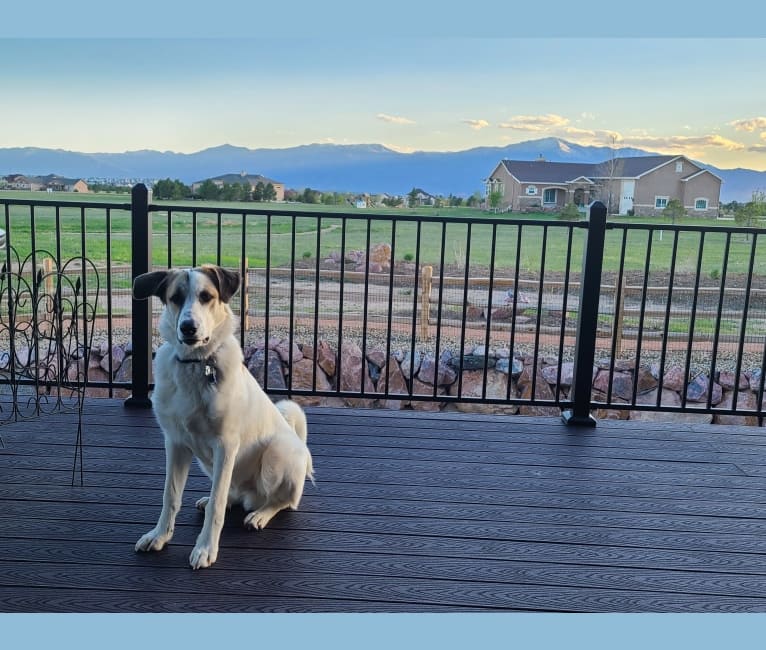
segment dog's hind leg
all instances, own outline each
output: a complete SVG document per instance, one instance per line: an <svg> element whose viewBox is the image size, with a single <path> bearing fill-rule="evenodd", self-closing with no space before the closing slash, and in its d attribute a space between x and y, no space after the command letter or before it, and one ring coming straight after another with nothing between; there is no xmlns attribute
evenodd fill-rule
<svg viewBox="0 0 766 650"><path fill-rule="evenodd" d="M246 527L254 529L263 529L277 513L285 508L297 509L301 499L306 478L309 460L308 450L304 448L305 452L296 454L291 444L287 451L276 444L272 444L264 452L260 474L257 481L257 493L243 498L243 505L246 510L251 510L245 518L244 523ZM292 455L285 452L292 450Z"/></svg>

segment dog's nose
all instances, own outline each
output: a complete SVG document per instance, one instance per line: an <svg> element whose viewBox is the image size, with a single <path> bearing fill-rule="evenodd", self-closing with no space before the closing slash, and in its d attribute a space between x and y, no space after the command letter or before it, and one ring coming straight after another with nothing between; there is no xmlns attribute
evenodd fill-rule
<svg viewBox="0 0 766 650"><path fill-rule="evenodd" d="M195 322L191 319L187 319L180 323L179 328L182 334L187 337L194 336L197 331L197 327Z"/></svg>

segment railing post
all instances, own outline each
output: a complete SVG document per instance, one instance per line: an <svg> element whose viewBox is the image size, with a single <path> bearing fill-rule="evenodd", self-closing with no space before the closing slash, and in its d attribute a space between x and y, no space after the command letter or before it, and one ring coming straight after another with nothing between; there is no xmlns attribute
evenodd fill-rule
<svg viewBox="0 0 766 650"><path fill-rule="evenodd" d="M149 395L149 383L152 360L152 319L151 300L132 300L132 396L125 401L125 407L142 408L150 408L152 404ZM144 184L137 184L132 188L131 199L131 228L132 280L141 274L151 270L152 250L151 240L152 228L151 214L149 210L149 192Z"/></svg>
<svg viewBox="0 0 766 650"><path fill-rule="evenodd" d="M570 397L573 403L572 409L565 411L562 415L564 422L570 425L595 426L596 420L590 414L591 395L593 378L592 372L595 355L598 320L598 315L606 226L607 208L602 202L597 201L590 205L588 220L589 224L583 256L583 261L573 373L573 380Z"/></svg>

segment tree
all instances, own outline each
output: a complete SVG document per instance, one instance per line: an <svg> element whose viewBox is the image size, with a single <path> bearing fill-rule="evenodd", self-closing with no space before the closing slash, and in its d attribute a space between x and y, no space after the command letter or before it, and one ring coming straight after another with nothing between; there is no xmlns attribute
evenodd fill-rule
<svg viewBox="0 0 766 650"><path fill-rule="evenodd" d="M675 198L669 200L663 210L663 216L670 218L672 223L675 224L677 218L686 217L686 212L680 200Z"/></svg>
<svg viewBox="0 0 766 650"><path fill-rule="evenodd" d="M599 165L594 175L596 179L594 190L594 200L599 200L607 206L607 214L613 214L618 211L620 205L615 205L615 185L617 182L615 179L619 178L624 167L624 161L616 157L616 136L611 134L611 156L609 160Z"/></svg>
<svg viewBox="0 0 766 650"><path fill-rule="evenodd" d="M420 193L420 189L413 187L411 191L407 194L408 200L408 207L415 207L418 202L418 196Z"/></svg>
<svg viewBox="0 0 766 650"><path fill-rule="evenodd" d="M200 186L197 190L197 195L200 199L207 200L216 200L220 198L221 192L220 188L211 180L207 178Z"/></svg>
<svg viewBox="0 0 766 650"><path fill-rule="evenodd" d="M166 178L155 183L152 188L154 198L159 199L182 199L190 197L192 193L191 189L179 180L173 180Z"/></svg>
<svg viewBox="0 0 766 650"><path fill-rule="evenodd" d="M757 190L752 192L752 200L745 204L738 204L734 212L735 221L738 226L751 227L754 225L754 219L766 216L766 191L761 190ZM749 241L749 234L747 238Z"/></svg>
<svg viewBox="0 0 766 650"><path fill-rule="evenodd" d="M489 207L496 211L500 207L502 200L503 196L500 191L491 191L488 197L488 203Z"/></svg>
<svg viewBox="0 0 766 650"><path fill-rule="evenodd" d="M481 204L481 197L480 193L476 190L471 196L466 199L466 207L475 207Z"/></svg>
<svg viewBox="0 0 766 650"><path fill-rule="evenodd" d="M265 200L264 195L265 187L263 181L258 181L255 186L253 193L253 199L258 202Z"/></svg>
<svg viewBox="0 0 766 650"><path fill-rule="evenodd" d="M265 185L263 192L263 201L275 201L277 198L276 190L271 182L270 182Z"/></svg>
<svg viewBox="0 0 766 650"><path fill-rule="evenodd" d="M306 186L303 193L299 199L302 203L315 204L319 203L321 197L321 193L317 190L314 190Z"/></svg>
<svg viewBox="0 0 766 650"><path fill-rule="evenodd" d="M397 207L401 205L402 201L401 197L389 196L382 199L383 205L390 208Z"/></svg>

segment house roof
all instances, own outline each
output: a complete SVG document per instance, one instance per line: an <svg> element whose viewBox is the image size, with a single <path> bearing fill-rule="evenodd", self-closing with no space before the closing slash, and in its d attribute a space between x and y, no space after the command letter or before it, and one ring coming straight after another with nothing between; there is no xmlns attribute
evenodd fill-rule
<svg viewBox="0 0 766 650"><path fill-rule="evenodd" d="M531 161L503 160L502 164L510 174L522 183L549 183L564 184L579 180L589 182L597 178L638 178L677 159L689 160L680 155L659 155L655 156L620 157L597 163L582 163L550 162L539 160ZM707 170L698 170L684 179L687 180Z"/></svg>
<svg viewBox="0 0 766 650"><path fill-rule="evenodd" d="M592 177L603 178L609 177L618 178L636 178L641 176L682 156L665 155L663 156L653 156L619 157L614 159L614 169L610 174L612 160L607 160L601 163L593 165L594 169L591 173Z"/></svg>
<svg viewBox="0 0 766 650"><path fill-rule="evenodd" d="M582 176L590 177L593 173L594 165L585 163L556 163L538 160L534 161L516 161L507 159L502 162L508 172L520 182L529 183L565 183Z"/></svg>
<svg viewBox="0 0 766 650"><path fill-rule="evenodd" d="M723 179L708 169L702 169L694 173L687 177L680 179L683 183L703 174L708 174L720 181L723 182Z"/></svg>
<svg viewBox="0 0 766 650"><path fill-rule="evenodd" d="M241 184L246 181L253 185L257 184L259 182L266 184L270 183L275 184L282 184L281 182L265 177L259 174L230 173L194 182L197 184L201 184L206 180L219 181L225 183L232 184L237 183Z"/></svg>

